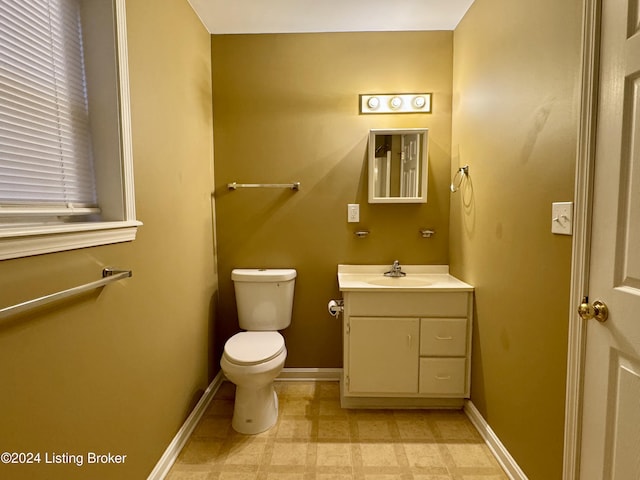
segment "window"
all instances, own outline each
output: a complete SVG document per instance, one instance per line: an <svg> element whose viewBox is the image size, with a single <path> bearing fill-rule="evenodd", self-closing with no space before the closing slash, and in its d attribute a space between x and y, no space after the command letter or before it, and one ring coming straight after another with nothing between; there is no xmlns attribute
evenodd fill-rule
<svg viewBox="0 0 640 480"><path fill-rule="evenodd" d="M132 159L129 120L128 75L126 60L126 31L123 0L2 0L0 4L0 259L11 258L132 240L140 223L135 218Z"/></svg>

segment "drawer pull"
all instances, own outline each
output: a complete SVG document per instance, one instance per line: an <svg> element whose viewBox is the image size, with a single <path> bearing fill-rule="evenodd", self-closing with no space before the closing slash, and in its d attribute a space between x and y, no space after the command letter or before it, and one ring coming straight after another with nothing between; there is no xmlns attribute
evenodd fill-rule
<svg viewBox="0 0 640 480"><path fill-rule="evenodd" d="M444 376L436 375L435 378L440 381L449 380L451 380L451 376Z"/></svg>
<svg viewBox="0 0 640 480"><path fill-rule="evenodd" d="M453 337L451 336L447 336L445 337L437 335L436 336L435 338L438 340L453 340Z"/></svg>

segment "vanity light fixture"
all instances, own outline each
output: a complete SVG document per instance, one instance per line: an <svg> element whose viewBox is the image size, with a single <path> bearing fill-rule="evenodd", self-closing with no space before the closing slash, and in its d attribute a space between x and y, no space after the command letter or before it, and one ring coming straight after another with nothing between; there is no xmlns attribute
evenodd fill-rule
<svg viewBox="0 0 640 480"><path fill-rule="evenodd" d="M366 114L401 113L431 113L431 93L413 93L409 94L360 94L360 114Z"/></svg>

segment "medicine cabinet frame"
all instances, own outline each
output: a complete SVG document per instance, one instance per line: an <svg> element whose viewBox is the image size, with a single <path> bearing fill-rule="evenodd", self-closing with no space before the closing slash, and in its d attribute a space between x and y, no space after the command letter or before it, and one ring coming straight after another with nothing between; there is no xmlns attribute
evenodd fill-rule
<svg viewBox="0 0 640 480"><path fill-rule="evenodd" d="M411 128L403 129L395 128L393 129L371 129L369 134L368 155L368 203L427 203L428 169L428 128Z"/></svg>

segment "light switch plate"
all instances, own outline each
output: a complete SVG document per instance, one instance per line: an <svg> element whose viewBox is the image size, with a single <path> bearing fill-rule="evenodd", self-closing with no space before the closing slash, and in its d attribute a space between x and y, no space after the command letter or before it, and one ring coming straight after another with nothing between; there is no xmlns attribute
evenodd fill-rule
<svg viewBox="0 0 640 480"><path fill-rule="evenodd" d="M573 202L554 202L552 205L552 233L564 235L572 235L573 225Z"/></svg>
<svg viewBox="0 0 640 480"><path fill-rule="evenodd" d="M348 223L355 223L359 222L359 204L348 204Z"/></svg>

